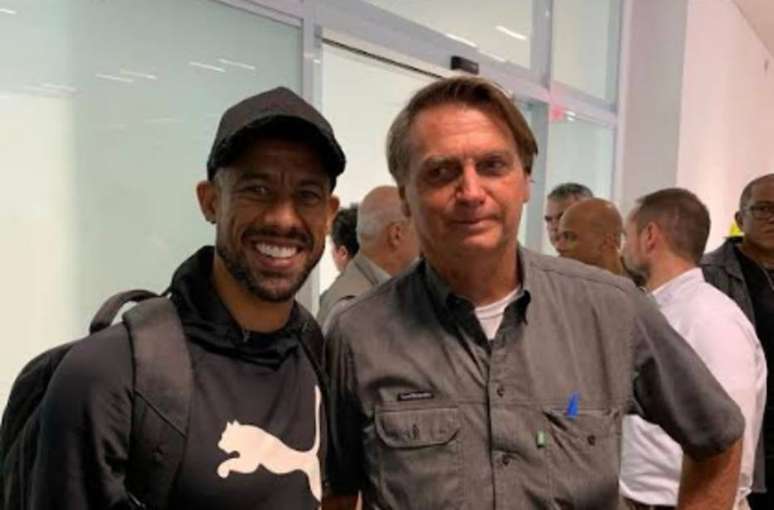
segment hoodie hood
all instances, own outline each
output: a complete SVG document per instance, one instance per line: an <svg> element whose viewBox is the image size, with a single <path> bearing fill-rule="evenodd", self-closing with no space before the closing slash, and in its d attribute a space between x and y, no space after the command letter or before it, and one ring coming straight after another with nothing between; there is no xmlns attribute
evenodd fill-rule
<svg viewBox="0 0 774 510"><path fill-rule="evenodd" d="M168 292L177 309L186 335L194 342L207 349L261 364L278 365L289 355L297 349L308 318L304 317L297 302L293 302L293 307L288 322L279 330L269 333L261 333L241 329L219 297L211 280L214 254L214 248L206 245L190 257L175 271Z"/></svg>

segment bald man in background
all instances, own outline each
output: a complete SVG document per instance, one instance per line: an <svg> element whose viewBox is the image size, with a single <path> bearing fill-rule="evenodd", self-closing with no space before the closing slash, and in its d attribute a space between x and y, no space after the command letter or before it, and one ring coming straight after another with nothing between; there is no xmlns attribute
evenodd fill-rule
<svg viewBox="0 0 774 510"><path fill-rule="evenodd" d="M563 214L559 223L559 232L557 246L560 256L574 259L584 263L604 269L617 275L627 276L621 260L621 251L623 228L622 218L615 205L606 200L598 198L590 198L572 205Z"/></svg>
<svg viewBox="0 0 774 510"><path fill-rule="evenodd" d="M321 301L317 319L325 331L330 319L352 299L394 276L409 266L418 257L418 245L413 226L401 209L401 203L397 187L393 186L379 186L370 191L363 199L358 209L357 224L357 238L360 248L357 254L350 262L325 293Z"/></svg>

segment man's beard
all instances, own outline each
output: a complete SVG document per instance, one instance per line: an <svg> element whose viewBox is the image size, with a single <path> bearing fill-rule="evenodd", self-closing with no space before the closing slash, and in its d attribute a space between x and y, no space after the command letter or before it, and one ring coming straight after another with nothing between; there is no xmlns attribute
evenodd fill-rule
<svg viewBox="0 0 774 510"><path fill-rule="evenodd" d="M267 272L256 274L251 271L249 264L243 252L235 253L230 250L222 240L218 240L216 244L216 251L223 261L226 268L235 280L244 288L256 297L267 302L285 302L293 298L304 283L322 255L322 250L310 258L299 273L292 275ZM304 241L305 249L310 249L312 246L311 237L304 233L294 232L284 236ZM274 232L262 232L268 234L277 234ZM275 281L280 285L271 285Z"/></svg>
<svg viewBox="0 0 774 510"><path fill-rule="evenodd" d="M650 268L645 264L631 260L627 257L621 257L625 270L634 277L633 279L638 286L645 286L650 276Z"/></svg>

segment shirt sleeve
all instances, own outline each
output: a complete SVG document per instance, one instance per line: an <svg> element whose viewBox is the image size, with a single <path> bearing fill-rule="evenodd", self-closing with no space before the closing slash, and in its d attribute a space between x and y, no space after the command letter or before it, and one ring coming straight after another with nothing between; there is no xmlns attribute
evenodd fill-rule
<svg viewBox="0 0 774 510"><path fill-rule="evenodd" d="M32 475L31 510L113 510L129 508L129 500L124 481L131 424L132 364L128 338L118 336L109 338L91 337L75 345L61 362L50 382L40 408L40 426L38 446Z"/></svg>
<svg viewBox="0 0 774 510"><path fill-rule="evenodd" d="M353 360L353 353L347 344L339 327L339 320L334 320L326 336L325 364L330 386L329 411L331 436L328 462L329 482L332 492L337 495L353 495L362 489L364 480L363 469L364 465L362 448L361 433L363 418L356 396L356 377Z"/></svg>
<svg viewBox="0 0 774 510"><path fill-rule="evenodd" d="M646 296L635 293L635 317L632 334L634 357L634 372L633 391L635 411L646 420L658 425L694 459L700 460L719 453L726 449L742 436L744 428L744 420L736 403L730 398L691 347L670 325L654 304Z"/></svg>

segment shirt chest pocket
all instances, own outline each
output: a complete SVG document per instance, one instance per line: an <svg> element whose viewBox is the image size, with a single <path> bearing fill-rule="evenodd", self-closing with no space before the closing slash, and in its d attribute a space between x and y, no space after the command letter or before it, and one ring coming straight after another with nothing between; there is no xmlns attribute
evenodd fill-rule
<svg viewBox="0 0 774 510"><path fill-rule="evenodd" d="M384 507L398 509L439 509L460 508L462 504L460 417L458 409L451 407L439 408L395 410L377 410L375 415L376 445L378 450L379 480Z"/></svg>
<svg viewBox="0 0 774 510"><path fill-rule="evenodd" d="M569 417L563 412L545 409L544 414L549 426L550 435L546 444L549 474L554 501L559 508L576 509L613 510L617 508L619 466L621 429L619 412L615 410L588 410L579 412L577 416Z"/></svg>

